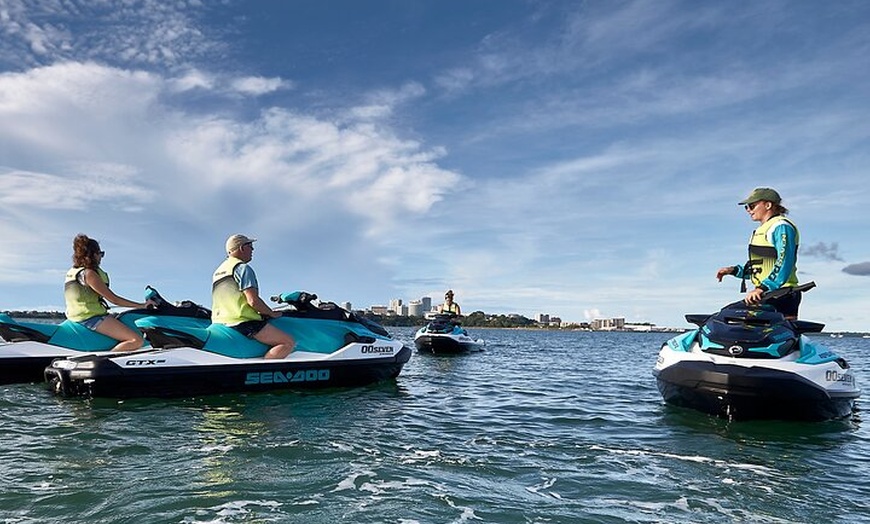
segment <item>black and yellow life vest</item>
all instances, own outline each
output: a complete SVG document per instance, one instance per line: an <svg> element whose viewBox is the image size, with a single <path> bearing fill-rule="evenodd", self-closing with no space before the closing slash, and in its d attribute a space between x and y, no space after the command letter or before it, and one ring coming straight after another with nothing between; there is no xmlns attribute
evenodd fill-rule
<svg viewBox="0 0 870 524"><path fill-rule="evenodd" d="M759 286L763 280L769 277L775 266L777 259L776 247L769 237L769 233L780 224L787 223L795 229L795 260L800 238L797 227L791 220L781 214L771 218L762 224L752 233L748 249L749 255L750 279L755 286ZM795 265L782 287L796 286L798 282Z"/></svg>
<svg viewBox="0 0 870 524"><path fill-rule="evenodd" d="M440 306L440 313L447 313L460 314L460 309L457 303L451 302L449 305L445 303Z"/></svg>
<svg viewBox="0 0 870 524"><path fill-rule="evenodd" d="M108 305L103 297L90 287L79 282L78 275L86 269L82 267L73 267L66 274L64 286L64 296L66 307L65 315L69 320L80 322L99 315L105 315L108 311ZM96 267L97 274L108 287L109 283L109 275L101 269Z"/></svg>
<svg viewBox="0 0 870 524"><path fill-rule="evenodd" d="M245 262L237 258L230 256L216 269L213 276L212 299L212 322L231 326L253 320L261 320L262 316L249 304L245 295L239 288L239 284L235 279L233 274L236 266Z"/></svg>

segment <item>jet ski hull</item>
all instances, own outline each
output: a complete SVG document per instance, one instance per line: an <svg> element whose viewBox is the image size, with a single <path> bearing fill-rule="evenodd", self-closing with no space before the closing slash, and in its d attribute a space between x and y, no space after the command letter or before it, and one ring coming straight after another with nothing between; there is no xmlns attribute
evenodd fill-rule
<svg viewBox="0 0 870 524"><path fill-rule="evenodd" d="M414 342L418 352L440 354L459 354L477 351L481 351L484 344L483 340L472 338L460 324L454 314L438 314L425 326L421 327L415 334Z"/></svg>
<svg viewBox="0 0 870 524"><path fill-rule="evenodd" d="M656 372L658 390L666 402L732 420L772 419L791 420L825 420L849 417L858 393L852 390L836 392L827 391L812 381L792 372L756 366L750 367L709 362L689 361L672 365Z"/></svg>
<svg viewBox="0 0 870 524"><path fill-rule="evenodd" d="M5 341L0 341L0 384L43 382L43 371L54 359L80 355L89 352L84 349L73 349L56 345L49 342L61 326L53 324L40 325L36 324L16 321L5 315L0 314L0 333ZM32 326L39 327L43 331L36 331Z"/></svg>
<svg viewBox="0 0 870 524"><path fill-rule="evenodd" d="M467 353L479 350L479 342L469 337L460 338L448 335L426 334L415 337L414 341L416 349L420 352L438 354L456 354Z"/></svg>
<svg viewBox="0 0 870 524"><path fill-rule="evenodd" d="M713 354L701 348L697 341L697 329L673 338L662 346L653 372L661 395L666 402L732 420L765 419L796 420L823 420L847 417L852 413L855 399L861 395L854 375L845 360L803 336L796 339L799 348L780 358L755 358L735 357Z"/></svg>
<svg viewBox="0 0 870 524"><path fill-rule="evenodd" d="M0 334L6 342L0 342L0 384L39 382L44 381L44 370L55 359L69 358L96 353L107 354L119 341L93 331L77 323L68 320L58 324L48 324L20 321L14 319L4 314L0 314ZM115 317L131 329L138 329L137 322L144 320L152 321L179 328L202 327L209 325L208 315L200 312L195 308L185 308L167 305L158 310L139 309L126 311Z"/></svg>
<svg viewBox="0 0 870 524"><path fill-rule="evenodd" d="M19 383L29 383L42 382L44 379L44 370L55 358L62 358L66 355L56 354L47 356L28 356L3 358L0 362L0 385Z"/></svg>
<svg viewBox="0 0 870 524"><path fill-rule="evenodd" d="M308 389L362 386L397 377L410 356L410 349L398 343L380 343L376 345L355 343L331 355L302 352L295 353L286 359L244 359L228 357L193 348L178 348L147 351L123 355L99 355L55 361L43 371L50 390L63 397L98 397L121 398L150 397L176 397L241 392L251 392L288 389Z"/></svg>
<svg viewBox="0 0 870 524"><path fill-rule="evenodd" d="M763 294L760 305L746 305L742 300L728 305L713 315L688 314L685 319L699 327L671 338L663 344L653 370L659 391L666 402L733 420L762 419L803 420L823 420L850 417L860 392L853 372L846 360L803 334L821 332L825 324L788 318L765 302L774 298L804 292L815 287L814 281L799 286L780 288Z"/></svg>

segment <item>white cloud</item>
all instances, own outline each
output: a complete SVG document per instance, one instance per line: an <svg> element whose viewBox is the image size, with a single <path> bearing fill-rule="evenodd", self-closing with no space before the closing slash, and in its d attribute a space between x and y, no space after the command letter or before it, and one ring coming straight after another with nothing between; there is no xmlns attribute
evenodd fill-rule
<svg viewBox="0 0 870 524"><path fill-rule="evenodd" d="M276 91L277 90L291 88L293 84L278 78L248 77L235 79L231 83L232 89L241 93L251 95L260 95Z"/></svg>
<svg viewBox="0 0 870 524"><path fill-rule="evenodd" d="M599 309L594 308L590 309L584 310L584 318L588 321L599 319L604 317Z"/></svg>
<svg viewBox="0 0 870 524"><path fill-rule="evenodd" d="M59 175L18 171L0 172L0 204L11 206L25 206L33 209L56 210L84 210L94 205L103 205L109 208L122 209L139 209L154 197L152 192L137 185L135 179L136 173L134 169L128 166L104 164L78 165L71 171Z"/></svg>
<svg viewBox="0 0 870 524"><path fill-rule="evenodd" d="M459 180L456 174L439 168L435 162L445 153L437 148L427 150L418 142L398 139L388 127L353 122L353 116L342 117L343 124L277 108L264 111L260 117L250 121L187 115L159 102L165 91L174 91L179 84L164 81L155 75L88 64L65 63L21 73L0 75L0 136L10 137L22 146L21 158L28 150L54 153L54 169L82 158L95 178L78 179L69 173L9 171L3 177L5 203L35 202L40 183L52 187L42 205L77 208L110 195L140 201L148 195L148 188L190 187L173 191L194 207L207 206L214 193L256 184L263 206L274 206L283 199L323 199L382 228L404 212L423 213ZM376 95L387 103L398 103L420 94L419 88L410 84L394 93ZM182 79L184 85L209 85L208 75L195 71ZM135 173L146 175L142 189L129 182ZM115 166L112 176L92 166ZM130 191L118 190L129 183Z"/></svg>
<svg viewBox="0 0 870 524"><path fill-rule="evenodd" d="M170 249L170 243L184 243L187 261L163 260L180 275L200 265L198 256L212 252L204 247L238 228L271 239L271 249L292 249L294 237L309 236L340 260L362 257L375 261L389 237L409 216L425 213L461 180L460 175L437 165L445 150L399 137L388 125L355 118L353 108L330 119L280 108L267 109L252 118L235 117L230 110L215 114L187 112L173 105L176 97L195 87L226 109L239 100L216 88L219 76L192 70L181 77L165 79L158 75L88 63L68 62L0 76L0 138L9 145L0 174L0 231L10 239L25 238L18 256L2 257L12 283L37 280L54 281L66 262L69 239L79 231L114 241L112 264L133 264L127 278L150 271L136 261ZM420 93L415 86L377 95L385 103L398 103ZM375 262L356 261L361 272ZM33 258L49 266L33 266Z"/></svg>
<svg viewBox="0 0 870 524"><path fill-rule="evenodd" d="M52 66L36 68L23 73L0 73L0 139L11 145L6 162L12 162L27 156L41 171L46 159L55 159L58 154L61 163L74 159L82 159L102 161L112 157L112 151L120 153L142 147L141 129L149 127L148 120L155 117L155 99L162 85L160 79L147 73L109 68L91 63L63 63Z"/></svg>
<svg viewBox="0 0 870 524"><path fill-rule="evenodd" d="M240 122L221 119L191 120L187 127L175 128L167 142L167 153L182 172L210 191L238 190L252 184L259 187L249 193L262 199L265 208L280 207L283 201L319 202L329 209L341 209L368 220L370 231L381 230L403 213L423 213L452 187L459 175L437 167L435 162L442 153L437 150L423 151L421 144L396 138L388 129L369 125L344 125L280 109L270 109L254 122Z"/></svg>
<svg viewBox="0 0 870 524"><path fill-rule="evenodd" d="M389 117L393 112L396 107L421 97L426 94L425 88L420 84L416 82L408 82L396 89L383 89L375 91L364 97L366 101L358 106L352 108L348 111L348 115L354 120L377 120Z"/></svg>
<svg viewBox="0 0 870 524"><path fill-rule="evenodd" d="M213 75L204 72L199 70L194 69L188 71L182 76L170 79L169 83L173 90L180 92L190 91L196 89L210 90L214 87L215 81Z"/></svg>
<svg viewBox="0 0 870 524"><path fill-rule="evenodd" d="M197 17L205 6L199 2L164 2L160 0L145 0L134 2L120 0L45 2L28 2L24 0L5 0L0 25L0 32L4 37L0 42L0 56L14 57L16 63L45 64L67 60L79 61L96 60L115 64L120 60L130 63L164 67L183 64L214 51L222 45L215 39L205 35L198 25ZM88 23L80 23L87 18Z"/></svg>

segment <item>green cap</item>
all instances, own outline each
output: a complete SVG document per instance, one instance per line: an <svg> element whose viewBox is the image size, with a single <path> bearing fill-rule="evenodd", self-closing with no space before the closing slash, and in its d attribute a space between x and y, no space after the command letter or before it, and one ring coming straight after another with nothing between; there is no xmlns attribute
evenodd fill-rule
<svg viewBox="0 0 870 524"><path fill-rule="evenodd" d="M750 195L737 204L740 205L751 204L760 201L768 201L777 204L781 203L781 197L774 189L761 187L753 190Z"/></svg>

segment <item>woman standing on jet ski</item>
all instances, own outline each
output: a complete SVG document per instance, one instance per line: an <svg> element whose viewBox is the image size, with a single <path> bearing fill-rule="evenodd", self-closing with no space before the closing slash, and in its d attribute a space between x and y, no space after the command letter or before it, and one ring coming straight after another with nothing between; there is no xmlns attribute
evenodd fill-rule
<svg viewBox="0 0 870 524"><path fill-rule="evenodd" d="M108 274L99 267L105 254L97 241L79 233L74 239L72 260L73 266L66 275L64 286L64 295L66 306L65 314L68 319L79 323L91 330L120 341L111 351L130 351L138 349L143 345L143 338L141 334L132 330L109 313L107 301L119 306L134 308L145 308L154 302L136 302L119 296L110 289Z"/></svg>
<svg viewBox="0 0 870 524"><path fill-rule="evenodd" d="M799 241L799 233L795 224L785 216L789 212L781 203L781 196L772 188L755 188L750 195L737 205L743 205L752 220L760 222L760 226L753 231L749 244L749 261L743 266L729 266L718 269L717 276L720 283L724 275L733 275L744 280L749 279L755 285L755 289L748 291L744 300L747 305L759 304L764 292L785 287L793 287L797 285L796 264ZM801 293L790 293L781 297L770 299L766 302L789 319L796 319L801 299Z"/></svg>

